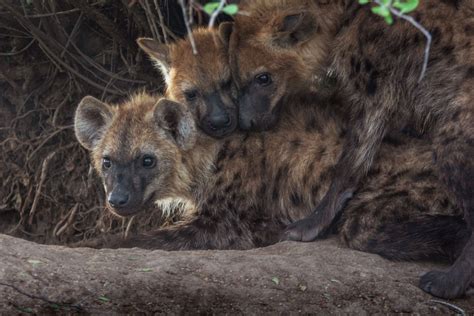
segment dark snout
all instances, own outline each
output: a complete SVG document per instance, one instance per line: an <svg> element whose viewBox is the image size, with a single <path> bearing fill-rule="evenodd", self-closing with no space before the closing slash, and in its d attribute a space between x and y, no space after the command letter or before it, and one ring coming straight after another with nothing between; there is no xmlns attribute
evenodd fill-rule
<svg viewBox="0 0 474 316"><path fill-rule="evenodd" d="M107 202L110 210L118 215L123 216L130 216L135 214L142 210L142 196L141 191L134 188L132 179L128 177L121 176L115 177L112 181L108 183L107 188Z"/></svg>
<svg viewBox="0 0 474 316"><path fill-rule="evenodd" d="M108 201L111 207L116 208L116 209L121 208L127 207L128 203L130 199L130 195L129 193L122 190L115 190L110 193L108 197Z"/></svg>
<svg viewBox="0 0 474 316"><path fill-rule="evenodd" d="M225 110L215 107L214 111L209 115L209 119L208 119L210 127L217 130L218 129L223 129L227 128L232 125L232 121L230 115Z"/></svg>
<svg viewBox="0 0 474 316"><path fill-rule="evenodd" d="M232 104L227 107L218 95L213 94L209 96L206 103L208 109L207 114L201 122L202 128L206 133L213 137L220 138L228 135L234 131L237 126L237 107Z"/></svg>

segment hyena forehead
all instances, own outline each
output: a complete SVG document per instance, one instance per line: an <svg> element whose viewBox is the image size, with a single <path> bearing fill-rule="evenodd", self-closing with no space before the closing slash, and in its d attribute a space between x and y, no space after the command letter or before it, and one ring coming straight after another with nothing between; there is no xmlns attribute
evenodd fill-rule
<svg viewBox="0 0 474 316"><path fill-rule="evenodd" d="M154 121L153 113L154 107L160 98L154 96L143 94L136 94L124 103L110 106L113 113L112 121L110 122L99 146L101 155L113 157L118 160L126 161L131 160L143 153L153 153L159 144L159 138L160 131L158 126Z"/></svg>
<svg viewBox="0 0 474 316"><path fill-rule="evenodd" d="M171 67L170 76L172 83L176 84L180 89L188 89L194 87L208 87L214 83L222 83L230 80L231 76L230 68L228 64L228 56L227 49L218 36L217 30L201 29L197 29L193 31L194 41L196 45L197 54L193 54L192 46L189 39L179 41L172 45L170 52Z"/></svg>

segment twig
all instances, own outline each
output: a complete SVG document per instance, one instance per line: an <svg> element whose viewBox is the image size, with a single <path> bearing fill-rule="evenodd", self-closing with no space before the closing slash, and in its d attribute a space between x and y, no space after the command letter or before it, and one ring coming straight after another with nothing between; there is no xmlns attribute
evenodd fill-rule
<svg viewBox="0 0 474 316"><path fill-rule="evenodd" d="M157 0L154 0L154 2L155 8L158 14L159 22L161 30L162 30L164 42L168 45L168 36L164 20L160 7Z"/></svg>
<svg viewBox="0 0 474 316"><path fill-rule="evenodd" d="M127 238L129 234L130 229L135 218L135 216L133 216L133 218L132 216L128 222L126 229L124 233L124 239L128 239Z"/></svg>
<svg viewBox="0 0 474 316"><path fill-rule="evenodd" d="M430 302L440 304L445 306L456 312L461 315L464 316L466 315L466 312L462 309L459 307L455 305L444 301L432 299L432 300L428 301Z"/></svg>
<svg viewBox="0 0 474 316"><path fill-rule="evenodd" d="M28 15L24 16L27 18L38 18L49 17L59 15L63 15L78 12L82 10L79 8L74 8L74 9L63 11L48 13L44 14ZM103 4L103 1L100 1L90 4L90 6L94 6L99 4Z"/></svg>
<svg viewBox="0 0 474 316"><path fill-rule="evenodd" d="M184 3L184 0L178 0L179 4L181 7L184 20L188 35L191 45L193 54L195 55L199 54L198 53L194 39L193 35L192 34L190 23L186 13L186 7Z"/></svg>
<svg viewBox="0 0 474 316"><path fill-rule="evenodd" d="M411 24L420 31L421 31L426 38L427 42L425 48L424 55L424 59L420 76L418 82L422 80L425 74L427 68L429 57L430 48L432 40L432 37L428 30L420 24L412 17L404 14L394 8L390 6L387 6L391 13L400 18L405 20ZM374 0L375 3L381 6L386 6L379 0Z"/></svg>
<svg viewBox="0 0 474 316"><path fill-rule="evenodd" d="M226 0L220 0L219 6L217 8L211 15L208 26L210 29L214 27L215 21L218 15L220 14L226 3Z"/></svg>
<svg viewBox="0 0 474 316"><path fill-rule="evenodd" d="M17 51L6 53L0 53L0 56L12 56L17 55L27 50L35 41L34 37L30 42L21 49Z"/></svg>
<svg viewBox="0 0 474 316"><path fill-rule="evenodd" d="M72 224L76 214L79 208L80 203L76 203L70 211L68 215L61 220L60 220L56 226L53 231L53 235L56 236L56 237L60 235Z"/></svg>
<svg viewBox="0 0 474 316"><path fill-rule="evenodd" d="M149 2L147 1L140 0L139 2L145 12L149 26L150 31L151 30L153 38L159 40L160 40L159 32L156 26L157 23L153 12L151 9Z"/></svg>
<svg viewBox="0 0 474 316"><path fill-rule="evenodd" d="M33 218L37 208L42 189L45 179L46 181L46 176L49 163L54 156L56 155L56 151L53 151L46 157L42 164L40 179L36 192L34 197L33 202L31 209L29 213L29 222L28 220L29 225L32 225Z"/></svg>

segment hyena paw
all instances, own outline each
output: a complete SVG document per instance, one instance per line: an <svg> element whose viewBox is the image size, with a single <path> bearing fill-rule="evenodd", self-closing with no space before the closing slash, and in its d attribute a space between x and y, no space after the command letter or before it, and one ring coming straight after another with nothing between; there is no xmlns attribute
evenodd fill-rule
<svg viewBox="0 0 474 316"><path fill-rule="evenodd" d="M445 272L443 271L431 271L422 275L420 280L419 287L424 291L434 296L446 299L450 299L459 297L464 295L467 289L471 282L471 278L468 272L463 273L458 271L450 270Z"/></svg>
<svg viewBox="0 0 474 316"><path fill-rule="evenodd" d="M287 226L284 232L282 240L300 241L307 242L315 240L321 232L321 227L313 220L314 219L310 217L298 221Z"/></svg>

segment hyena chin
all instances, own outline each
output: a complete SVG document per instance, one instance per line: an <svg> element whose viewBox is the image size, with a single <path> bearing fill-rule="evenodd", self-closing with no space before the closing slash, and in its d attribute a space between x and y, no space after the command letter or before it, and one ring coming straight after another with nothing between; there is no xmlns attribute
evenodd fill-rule
<svg viewBox="0 0 474 316"><path fill-rule="evenodd" d="M75 133L82 145L91 151L92 162L104 183L110 209L123 216L135 214L150 203L163 208L166 215L175 211L170 208L184 201L189 202L184 221L151 232L94 245L112 247L135 247L172 250L191 249L246 249L269 245L279 241L286 226L308 215L320 201L330 184L332 171L341 152L345 125L333 111L335 104L314 106L314 98L303 97L295 100L272 132L252 133L235 133L223 139L214 139L196 128L196 119L185 105L159 97L139 94L118 106L107 105L91 97L84 98L76 111ZM468 235L466 227L455 204L440 184L431 159L431 147L418 140L401 136L385 140L374 164L375 168L355 195L335 228L344 244L352 248L379 254L387 258L397 260L411 260L433 258L453 260L457 256Z"/></svg>

